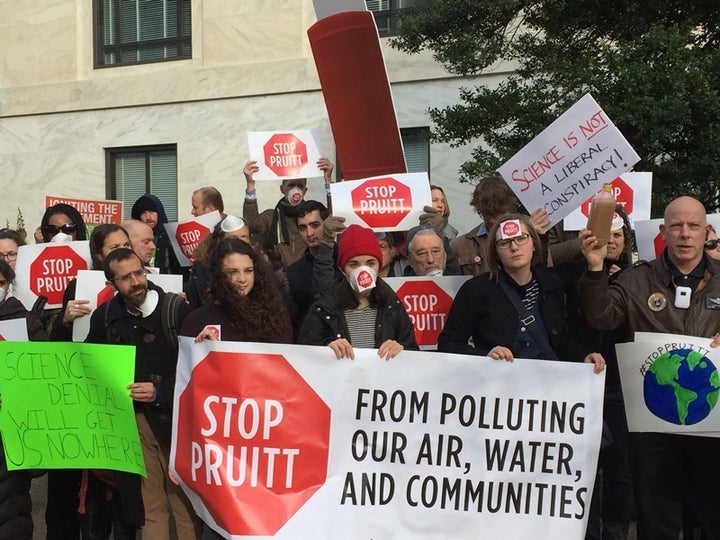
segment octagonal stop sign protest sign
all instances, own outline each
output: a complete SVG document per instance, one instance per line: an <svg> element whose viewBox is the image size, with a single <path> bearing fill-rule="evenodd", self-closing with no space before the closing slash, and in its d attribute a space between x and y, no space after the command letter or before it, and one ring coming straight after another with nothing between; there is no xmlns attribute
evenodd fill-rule
<svg viewBox="0 0 720 540"><path fill-rule="evenodd" d="M611 182L613 198L615 199L617 203L622 205L626 213L630 216L633 212L634 202L634 191L620 176ZM592 197L581 204L581 213L587 218L589 218L592 201Z"/></svg>
<svg viewBox="0 0 720 540"><path fill-rule="evenodd" d="M197 512L205 522L224 535L274 535L308 500L325 482L327 475L330 422L330 409L282 355L228 352L212 350L193 368L191 378L182 359L179 365L175 402L178 424L174 425L173 467L185 486Z"/></svg>
<svg viewBox="0 0 720 540"><path fill-rule="evenodd" d="M90 261L89 249L87 240L66 243L50 244L40 244L21 246L18 251L18 260L16 264L16 295L27 309L31 308L38 297L47 298L46 309L61 307L64 294L68 284L77 275L78 271L89 269Z"/></svg>
<svg viewBox="0 0 720 540"><path fill-rule="evenodd" d="M376 231L407 230L419 223L419 217L423 212L423 206L430 205L431 201L428 178L426 173L408 173L335 183L330 185L334 215L344 217L346 225L355 224L371 228Z"/></svg>
<svg viewBox="0 0 720 540"><path fill-rule="evenodd" d="M183 222L166 223L164 226L167 231L176 256L181 266L191 266L194 262L194 250L202 239L209 234L214 227L221 219L219 211L214 211Z"/></svg>
<svg viewBox="0 0 720 540"><path fill-rule="evenodd" d="M438 338L447 319L454 297L461 286L470 276L438 276L431 277L383 278L395 292L405 308L413 324L415 338L420 348L424 350L437 349Z"/></svg>
<svg viewBox="0 0 720 540"><path fill-rule="evenodd" d="M281 133L272 135L268 141L263 145L263 155L265 165L279 177L288 177L297 176L300 172L308 163L308 155L307 148L304 142L291 133Z"/></svg>

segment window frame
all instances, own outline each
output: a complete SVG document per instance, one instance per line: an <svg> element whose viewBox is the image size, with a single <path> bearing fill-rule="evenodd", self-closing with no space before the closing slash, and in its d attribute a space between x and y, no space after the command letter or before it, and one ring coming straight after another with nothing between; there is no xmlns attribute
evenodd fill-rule
<svg viewBox="0 0 720 540"><path fill-rule="evenodd" d="M118 193L117 178L115 170L116 158L120 155L134 153L145 153L145 186L144 193L152 193L151 176L150 155L155 152L164 152L171 151L175 153L176 165L178 158L176 144L161 144L159 145L149 145L105 148L105 168L106 199L111 200L118 200L123 202L123 219L130 215L129 211L134 201L124 201L118 198ZM168 219L179 216L179 204L178 195L176 192L176 203L177 208L173 209L167 207L165 201L163 201ZM177 174L176 175L176 191L178 191L179 185Z"/></svg>
<svg viewBox="0 0 720 540"><path fill-rule="evenodd" d="M95 69L100 69L134 65L138 65L192 59L192 0L178 0L177 19L177 37L137 41L130 43L118 43L110 45L104 44L105 31L103 22L101 18L101 9L105 0L93 0L92 4L93 10L93 61ZM115 51L116 57L121 57L123 51L132 50L138 51L144 45L174 45L179 52L187 50L187 54L179 54L173 57L130 61L120 61L113 63L104 63L104 58L107 53ZM189 23L190 33L186 36L182 34L183 24L183 9L185 2L190 6L189 13L190 19ZM121 35L120 28L121 21L119 15L114 24L116 37ZM119 6L120 0L108 0L117 7L117 12L120 12Z"/></svg>

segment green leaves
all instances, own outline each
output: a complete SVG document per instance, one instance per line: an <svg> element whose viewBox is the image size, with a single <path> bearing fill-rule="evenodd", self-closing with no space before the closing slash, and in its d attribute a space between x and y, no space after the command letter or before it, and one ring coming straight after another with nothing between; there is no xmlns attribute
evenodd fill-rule
<svg viewBox="0 0 720 540"><path fill-rule="evenodd" d="M576 0L517 1L507 0L439 0L403 18L401 35L392 42L393 46L411 53L429 48L451 73L475 76L500 63L516 68L514 74L496 87L460 88L458 103L447 108L430 110L433 140L447 142L454 146L474 144L473 160L461 166L461 181L476 182L481 176L491 173L587 91L592 94L643 159L634 169L654 172L654 214L661 214L663 203L680 194L693 194L705 202L709 212L720 209L720 46L720 7L709 0L690 2L675 0L618 1Z"/></svg>

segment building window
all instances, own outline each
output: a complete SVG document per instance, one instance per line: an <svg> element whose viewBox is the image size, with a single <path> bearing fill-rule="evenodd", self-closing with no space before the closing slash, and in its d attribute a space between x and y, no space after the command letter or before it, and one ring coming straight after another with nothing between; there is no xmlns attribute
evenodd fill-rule
<svg viewBox="0 0 720 540"><path fill-rule="evenodd" d="M429 176L430 166L430 145L428 137L429 133L429 128L426 127L422 128L406 128L400 130L403 145L406 164L408 173L417 172L428 172Z"/></svg>
<svg viewBox="0 0 720 540"><path fill-rule="evenodd" d="M94 0L95 20L95 67L144 63L191 58L191 0Z"/></svg>
<svg viewBox="0 0 720 540"><path fill-rule="evenodd" d="M373 13L380 37L387 37L399 34L400 20L400 16L402 12L414 7L428 4L431 0L365 0L367 9Z"/></svg>
<svg viewBox="0 0 720 540"><path fill-rule="evenodd" d="M178 221L177 156L176 145L163 145L161 146L126 148L116 148L106 149L107 185L107 198L122 201L124 218L129 220L132 206L139 197L147 193L151 193L157 196L163 204L169 221Z"/></svg>

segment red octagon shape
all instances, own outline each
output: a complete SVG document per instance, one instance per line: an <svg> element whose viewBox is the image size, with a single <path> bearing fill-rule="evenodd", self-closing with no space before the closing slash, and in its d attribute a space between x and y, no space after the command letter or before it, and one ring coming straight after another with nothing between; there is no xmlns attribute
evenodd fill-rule
<svg viewBox="0 0 720 540"><path fill-rule="evenodd" d="M210 234L210 229L207 227L195 221L190 221L188 222L179 224L176 230L175 235L177 241L183 254L190 260L194 262L194 251L198 244L206 235Z"/></svg>
<svg viewBox="0 0 720 540"><path fill-rule="evenodd" d="M88 263L84 258L69 246L64 245L49 246L42 250L35 260L30 265L30 289L35 295L47 297L47 305L58 305L62 303L64 293L70 280L76 276L78 271L88 269Z"/></svg>
<svg viewBox="0 0 720 540"><path fill-rule="evenodd" d="M274 535L310 498L326 482L331 410L282 355L211 351L194 369L189 382L179 397L177 413L183 422L177 431L175 467L182 480L194 492L203 508L227 535Z"/></svg>
<svg viewBox="0 0 720 540"><path fill-rule="evenodd" d="M404 306L413 323L415 337L419 346L429 348L437 347L438 338L446 320L454 299L432 280L412 280L404 283L397 291L397 295Z"/></svg>
<svg viewBox="0 0 720 540"><path fill-rule="evenodd" d="M634 202L634 190L620 177L616 177L611 183L613 190L613 196L617 203L623 205L625 211L628 216L632 215ZM591 197L581 205L581 211L587 218L589 216L592 197Z"/></svg>
<svg viewBox="0 0 720 540"><path fill-rule="evenodd" d="M666 244L663 238L661 233L658 233L653 240L653 243L655 251L655 256L658 257L666 247Z"/></svg>
<svg viewBox="0 0 720 540"><path fill-rule="evenodd" d="M112 299L115 295L115 291L111 286L106 285L102 290L98 292L96 300L96 306L99 307L107 301Z"/></svg>
<svg viewBox="0 0 720 540"><path fill-rule="evenodd" d="M390 177L365 181L351 191L351 198L353 210L357 216L371 228L394 228L412 211L412 196L410 187Z"/></svg>
<svg viewBox="0 0 720 540"><path fill-rule="evenodd" d="M297 177L305 166L308 164L308 157L307 148L304 142L291 133L282 133L280 134L275 134L263 145L264 163L270 169L279 177Z"/></svg>

